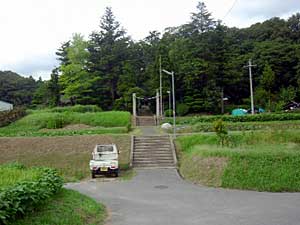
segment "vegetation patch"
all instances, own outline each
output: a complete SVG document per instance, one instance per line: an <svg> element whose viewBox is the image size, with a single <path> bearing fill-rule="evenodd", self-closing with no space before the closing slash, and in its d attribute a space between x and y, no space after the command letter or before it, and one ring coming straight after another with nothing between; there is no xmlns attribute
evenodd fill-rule
<svg viewBox="0 0 300 225"><path fill-rule="evenodd" d="M299 167L300 159L300 138L299 140L300 131L278 131L238 133L230 135L230 139L231 143L227 146L223 147L219 146L219 141L216 135L196 135L179 137L176 144L178 149L181 149L180 153L180 171L184 177L191 180L196 183L199 183L211 186L219 186L229 188L258 190L259 191L270 191L274 192L283 191L300 191L300 171ZM216 158L220 159L222 163L218 162Z"/></svg>
<svg viewBox="0 0 300 225"><path fill-rule="evenodd" d="M68 225L80 225L84 224L89 225L100 225L104 224L104 220L106 216L106 211L104 206L98 203L94 200L77 192L72 190L63 189L44 204L37 209L31 213L27 214L24 218L14 221L13 225L36 225L45 224Z"/></svg>
<svg viewBox="0 0 300 225"><path fill-rule="evenodd" d="M52 112L60 112L58 113L67 112L76 112L80 113L93 112L101 112L102 110L99 106L95 105L76 105L74 106L60 107L56 107L48 109L43 110L45 111Z"/></svg>
<svg viewBox="0 0 300 225"><path fill-rule="evenodd" d="M31 111L31 113L25 117L13 123L6 127L0 128L0 136L11 136L9 137L18 136L49 136L72 135L93 134L116 133L126 133L130 130L131 124L131 118L130 113L126 112L120 112L116 111L108 112L88 112L84 113L72 112L62 112L58 113L50 112L46 112L42 110L36 111ZM92 129L87 129L71 130L57 130L72 124L82 124L95 127ZM46 131L43 129L52 129L53 132Z"/></svg>
<svg viewBox="0 0 300 225"><path fill-rule="evenodd" d="M275 130L296 129L300 129L300 121L296 120L298 121L278 121L258 122L226 122L226 126L229 131L240 131L261 130ZM187 126L182 129L180 129L180 132L184 133L185 132L210 132L214 131L213 128L213 124L211 123L198 123L192 126Z"/></svg>
<svg viewBox="0 0 300 225"><path fill-rule="evenodd" d="M89 163L92 151L96 144L108 144L115 143L120 151L119 160L121 170L129 169L131 139L129 135L83 135L81 136L46 137L27 137L23 138L19 137L15 138L0 138L0 164L17 161L27 166L44 166L58 169L59 174L63 177L66 182L71 181L76 181L90 176Z"/></svg>
<svg viewBox="0 0 300 225"><path fill-rule="evenodd" d="M61 178L55 170L47 168L40 168L39 175L38 175L30 170L28 170L29 173L26 178L24 174L22 175L18 174L19 176L13 180L10 180L9 176L13 174L17 174L16 170L27 170L19 166L15 167L11 165L6 167L3 172L7 173L0 173L1 179L7 182L2 183L2 187L3 186L0 190L0 224L7 224L12 221L19 217L23 216L29 211L34 209L40 204L44 202L51 197L61 189L63 182ZM5 165L0 167L5 168Z"/></svg>
<svg viewBox="0 0 300 225"><path fill-rule="evenodd" d="M258 122L277 121L281 121L300 120L300 113L265 113L263 114L248 115L238 116L224 115L204 116L182 117L178 117L176 121L176 124L183 125L194 125L200 123L210 123L221 119L222 121L231 122ZM165 122L172 123L172 118L167 118L166 117Z"/></svg>

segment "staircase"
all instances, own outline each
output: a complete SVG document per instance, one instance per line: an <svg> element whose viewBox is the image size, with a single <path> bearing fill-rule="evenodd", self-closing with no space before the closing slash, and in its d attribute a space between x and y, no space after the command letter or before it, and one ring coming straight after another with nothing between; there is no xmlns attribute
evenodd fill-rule
<svg viewBox="0 0 300 225"><path fill-rule="evenodd" d="M159 168L164 168L175 167L175 159L172 150L170 140L168 136L143 136L139 137L133 137L133 167L152 168L150 167Z"/></svg>
<svg viewBox="0 0 300 225"><path fill-rule="evenodd" d="M154 117L152 116L137 116L136 119L136 126L156 126L156 122Z"/></svg>

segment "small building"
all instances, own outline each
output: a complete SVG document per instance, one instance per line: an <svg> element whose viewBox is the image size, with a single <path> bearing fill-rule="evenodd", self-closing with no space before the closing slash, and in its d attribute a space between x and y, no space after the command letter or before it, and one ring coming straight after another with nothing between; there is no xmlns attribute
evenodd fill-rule
<svg viewBox="0 0 300 225"><path fill-rule="evenodd" d="M0 99L0 111L8 111L13 110L13 104L11 104L7 102L1 101Z"/></svg>

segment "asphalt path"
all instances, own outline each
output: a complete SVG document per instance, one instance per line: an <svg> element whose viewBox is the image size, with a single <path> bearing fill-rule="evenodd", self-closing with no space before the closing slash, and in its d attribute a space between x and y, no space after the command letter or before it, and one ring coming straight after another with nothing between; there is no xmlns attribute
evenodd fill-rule
<svg viewBox="0 0 300 225"><path fill-rule="evenodd" d="M100 179L90 180L78 183L71 183L66 185L67 188L76 190L93 198L107 206L109 214L108 225L218 225L300 225L300 193L272 193L248 191L232 190L203 187L182 180L175 169L150 169L146 170L137 170L137 175L132 180L126 181L117 180L113 181L104 181Z"/></svg>

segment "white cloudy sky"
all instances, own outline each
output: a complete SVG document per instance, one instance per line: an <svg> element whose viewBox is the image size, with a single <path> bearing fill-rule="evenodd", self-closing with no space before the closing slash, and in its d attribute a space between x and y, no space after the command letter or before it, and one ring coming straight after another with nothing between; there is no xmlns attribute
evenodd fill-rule
<svg viewBox="0 0 300 225"><path fill-rule="evenodd" d="M156 30L161 31L167 27L180 25L189 21L190 13L195 11L198 0L85 0L0 0L0 70L11 70L16 72L25 76L31 75L36 78L40 76L48 80L51 69L57 64L55 53L56 49L60 47L61 43L70 39L73 33L78 32L83 34L87 37L92 31L97 29L101 15L103 15L105 7L111 6L117 18L130 35L136 40L144 38L150 30ZM286 18L296 12L300 12L300 0L237 0L235 5L235 0L204 0L209 10L216 19L223 19L233 5L234 7L223 21L229 26L245 27L257 22L276 16Z"/></svg>

